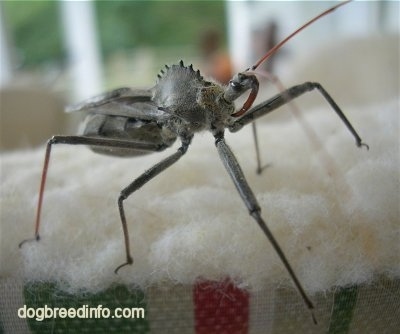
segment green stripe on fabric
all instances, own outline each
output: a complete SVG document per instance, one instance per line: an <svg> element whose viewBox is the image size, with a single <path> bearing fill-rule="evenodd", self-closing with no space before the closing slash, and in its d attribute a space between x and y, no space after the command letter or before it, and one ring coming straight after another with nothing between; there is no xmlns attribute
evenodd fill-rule
<svg viewBox="0 0 400 334"><path fill-rule="evenodd" d="M120 333L149 333L149 324L147 320L145 295L143 291L130 289L122 285L113 286L106 290L96 294L71 295L58 289L55 283L35 283L24 286L24 294L26 307L37 310L42 307L43 311L46 304L53 311L57 308L73 309L77 312L75 317L54 318L44 319L41 321L31 318L27 319L28 325L33 333L107 333L113 332ZM114 318L114 311L118 308L126 308L132 310L136 318ZM110 318L105 318L99 315L107 313L104 309L110 309ZM139 308L144 310L144 319L134 310L140 311ZM90 315L90 308L93 308L91 318L82 318L82 316ZM96 318L96 314L100 316Z"/></svg>
<svg viewBox="0 0 400 334"><path fill-rule="evenodd" d="M357 300L358 290L358 286L351 286L351 287L339 289L334 295L334 302L333 309L330 321L328 333L331 334L344 334L348 333L350 325L352 321L354 310Z"/></svg>

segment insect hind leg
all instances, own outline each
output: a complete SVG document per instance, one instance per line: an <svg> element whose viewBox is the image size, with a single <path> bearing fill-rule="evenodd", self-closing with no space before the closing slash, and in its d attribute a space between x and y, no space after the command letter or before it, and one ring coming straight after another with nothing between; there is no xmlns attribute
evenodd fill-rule
<svg viewBox="0 0 400 334"><path fill-rule="evenodd" d="M39 241L40 237L39 233L40 221L44 192L52 146L54 144L86 145L93 146L123 148L147 151L156 151L160 149L159 145L120 140L105 138L81 136L54 136L49 139L47 143L45 156L41 179L40 185L39 196L36 214L34 237L26 239L19 243L19 247L21 248L23 244L29 241Z"/></svg>

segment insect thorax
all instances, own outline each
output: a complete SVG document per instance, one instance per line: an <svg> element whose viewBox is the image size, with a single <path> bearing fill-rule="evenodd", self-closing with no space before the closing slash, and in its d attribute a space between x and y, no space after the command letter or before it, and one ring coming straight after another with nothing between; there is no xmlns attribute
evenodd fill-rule
<svg viewBox="0 0 400 334"><path fill-rule="evenodd" d="M195 132L207 129L211 129L225 127L231 114L234 110L233 104L227 102L223 99L224 87L217 83L204 80L199 71L194 71L192 65L185 67L181 61L179 65L166 66L166 70L160 72L159 79L156 85L153 89L153 100L158 107L175 116L187 122L189 127Z"/></svg>

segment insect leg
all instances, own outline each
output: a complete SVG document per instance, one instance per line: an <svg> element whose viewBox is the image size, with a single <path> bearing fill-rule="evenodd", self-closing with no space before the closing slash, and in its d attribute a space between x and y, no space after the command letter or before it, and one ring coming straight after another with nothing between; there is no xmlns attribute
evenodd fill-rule
<svg viewBox="0 0 400 334"><path fill-rule="evenodd" d="M261 216L261 209L256 198L253 193L247 182L239 164L230 148L226 143L222 133L215 136L216 140L215 142L221 159L233 182L248 210L250 214L256 221L270 242L280 258L308 308L311 310L314 308L313 304L307 295L287 259L285 255L272 233L269 229ZM313 314L312 315L315 323L315 318Z"/></svg>
<svg viewBox="0 0 400 334"><path fill-rule="evenodd" d="M252 122L252 128L253 138L255 146L256 157L257 165L256 173L261 175L263 168L261 165L261 156L259 146L259 145L256 122L254 122L256 121Z"/></svg>
<svg viewBox="0 0 400 334"><path fill-rule="evenodd" d="M317 89L327 101L354 137L356 141L356 145L359 147L364 146L368 149L369 148L367 144L363 143L360 137L337 104L321 85L315 82L307 82L302 84L294 86L258 105L249 110L245 115L230 125L228 129L232 132L235 132L241 129L245 125L254 121L254 120L271 112L283 105L309 91Z"/></svg>
<svg viewBox="0 0 400 334"><path fill-rule="evenodd" d="M278 27L276 22L270 21L265 32L265 39L266 43L264 47L265 50L269 50L273 48L276 44L277 36L277 31ZM268 167L266 166L262 167L260 150L259 145L256 122L254 121L252 124L253 140L254 140L256 155L257 166L256 173L261 174L264 168ZM272 73L274 70L274 64L279 54L275 54L274 58L270 58L268 62L264 63L265 72L267 73L267 78L274 83L271 79L271 77L274 77Z"/></svg>
<svg viewBox="0 0 400 334"><path fill-rule="evenodd" d="M64 144L79 145L102 146L122 148L130 148L138 150L151 151L156 151L159 149L157 145L127 141L104 138L99 138L80 136L53 136L47 143L45 157L40 186L38 203L36 215L34 238L32 238L23 240L19 245L20 248L25 242L29 241L40 240L39 230L41 213L44 192L52 145L61 143Z"/></svg>
<svg viewBox="0 0 400 334"><path fill-rule="evenodd" d="M123 205L123 201L128 198L131 194L140 188L144 185L149 181L172 165L180 159L186 152L190 142L190 140L186 142L182 142L182 146L173 154L155 165L146 171L132 182L131 184L122 190L118 199L118 206L123 230L125 246L126 254L126 262L120 265L116 268L114 272L116 273L123 267L134 262L130 252L130 248L129 237L126 219Z"/></svg>

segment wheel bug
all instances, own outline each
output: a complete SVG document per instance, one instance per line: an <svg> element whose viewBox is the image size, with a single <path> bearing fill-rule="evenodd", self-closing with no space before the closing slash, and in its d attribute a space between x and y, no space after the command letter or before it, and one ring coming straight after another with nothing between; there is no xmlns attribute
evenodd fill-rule
<svg viewBox="0 0 400 334"><path fill-rule="evenodd" d="M217 150L225 168L232 180L250 214L260 227L277 253L310 311L315 307L308 297L277 241L261 216L261 209L256 198L247 182L239 164L224 138L225 129L234 132L296 98L314 89L319 91L336 113L356 140L356 146L368 148L336 103L320 84L315 82L307 82L289 88L252 108L253 103L258 93L259 83L253 71L286 43L290 39L313 22L348 2L343 2L325 11L302 26L270 50L252 67L234 76L226 87L212 81L205 80L198 71L194 70L192 65L186 67L182 60L178 65L166 66L158 76L158 80L155 86L147 90L121 88L96 97L77 105L69 107L69 111L81 111L87 114L83 135L71 136L53 136L47 143L38 201L34 238L22 241L20 245L29 240L39 240L39 226L45 185L52 144L89 145L95 152L118 156L136 156L164 150L169 147L179 138L182 144L176 152L156 164L142 174L121 191L117 201L123 232L126 256L126 261L115 269L115 274L123 267L134 262L130 249L129 237L124 208L124 202L129 196L180 159L186 152L195 133L207 130L213 134ZM235 110L234 101L249 90L249 96L240 110Z"/></svg>

